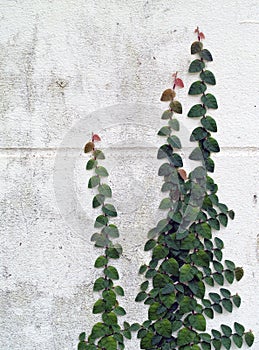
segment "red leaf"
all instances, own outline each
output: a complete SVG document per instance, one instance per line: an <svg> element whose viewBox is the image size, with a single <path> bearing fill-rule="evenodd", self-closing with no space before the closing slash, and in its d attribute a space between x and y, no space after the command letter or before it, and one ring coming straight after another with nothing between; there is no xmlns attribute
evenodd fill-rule
<svg viewBox="0 0 259 350"><path fill-rule="evenodd" d="M178 169L178 172L182 179L185 180L188 178L186 171L183 169Z"/></svg>
<svg viewBox="0 0 259 350"><path fill-rule="evenodd" d="M177 86L181 88L185 87L184 86L184 85L183 81L179 78L178 77L175 81L175 86Z"/></svg>
<svg viewBox="0 0 259 350"><path fill-rule="evenodd" d="M195 33L199 33L199 28L197 27L194 32Z"/></svg>
<svg viewBox="0 0 259 350"><path fill-rule="evenodd" d="M93 134L92 136L92 140L93 142L96 141L101 141L101 139L97 134Z"/></svg>
<svg viewBox="0 0 259 350"><path fill-rule="evenodd" d="M200 39L205 39L205 36L203 32L200 32L199 35Z"/></svg>

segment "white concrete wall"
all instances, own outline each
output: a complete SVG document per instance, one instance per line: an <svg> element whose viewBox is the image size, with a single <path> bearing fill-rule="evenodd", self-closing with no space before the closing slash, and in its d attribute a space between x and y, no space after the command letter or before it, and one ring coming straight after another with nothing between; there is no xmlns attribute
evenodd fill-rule
<svg viewBox="0 0 259 350"><path fill-rule="evenodd" d="M196 99L187 97L188 87L193 78L186 73L190 60L189 47L194 38L193 30L198 24L206 35L206 46L213 53L214 61L209 67L216 75L218 85L210 89L217 97L220 108L212 113L220 127L217 136L223 152L214 157L216 164L215 178L219 184L220 199L236 211L236 219L221 234L225 242L225 258L232 259L245 270L245 277L230 289L242 295L242 306L232 314L226 314L210 323L216 328L222 322L240 321L257 336L253 350L259 349L258 309L259 279L258 261L259 257L257 194L258 196L258 92L259 72L258 53L259 17L257 0L204 1L164 0L95 1L91 0L0 0L0 84L1 114L0 148L1 166L1 267L0 350L67 350L76 349L77 337L82 330L89 331L95 319L91 313L92 303L98 297L92 293L92 284L99 272L92 267L97 254L89 239L93 231L93 219L98 213L92 210L90 201L94 193L86 189L89 175L84 169L87 157L81 151L92 130L100 134L107 158L105 162L110 173L110 183L114 191L114 201L119 211L118 224L125 253L118 264L122 284L128 292L121 302L125 305L131 322L145 318L146 308L133 302L141 279L136 273L138 266L148 258L142 251L147 232L161 214L157 211L160 195L159 188L161 181L156 175L157 171L156 149L160 142L155 135L161 122L160 113L167 107L158 101L162 90L170 86L172 72L178 70L186 85L178 96L185 106L182 128L184 138L196 123L186 119L186 112ZM127 350L138 349L138 341L127 342Z"/></svg>

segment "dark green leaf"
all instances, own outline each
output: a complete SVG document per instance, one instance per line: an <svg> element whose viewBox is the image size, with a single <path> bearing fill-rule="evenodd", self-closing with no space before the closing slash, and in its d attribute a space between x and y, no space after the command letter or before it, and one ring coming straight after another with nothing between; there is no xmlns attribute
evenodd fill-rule
<svg viewBox="0 0 259 350"><path fill-rule="evenodd" d="M254 336L252 332L247 332L245 335L245 340L247 345L250 347L253 345L254 341Z"/></svg>
<svg viewBox="0 0 259 350"><path fill-rule="evenodd" d="M144 251L148 251L154 248L157 242L155 240L151 239L147 241L144 247Z"/></svg>
<svg viewBox="0 0 259 350"><path fill-rule="evenodd" d="M241 280L244 274L244 272L243 268L239 267L238 266L235 270L235 277L237 281Z"/></svg>
<svg viewBox="0 0 259 350"><path fill-rule="evenodd" d="M234 271L236 267L235 268L235 264L231 261L229 260L225 260L225 263L228 269L231 269L229 270Z"/></svg>
<svg viewBox="0 0 259 350"><path fill-rule="evenodd" d="M163 336L163 337L170 338L172 333L172 326L171 322L167 319L162 319L164 320L157 321L154 325L154 327L157 333Z"/></svg>
<svg viewBox="0 0 259 350"><path fill-rule="evenodd" d="M115 291L117 295L122 296L124 296L124 291L122 287L118 286L116 286L115 288L114 286L114 291Z"/></svg>
<svg viewBox="0 0 259 350"><path fill-rule="evenodd" d="M184 264L180 269L180 282L182 283L187 282L193 279L194 276L193 271L191 265L187 264Z"/></svg>
<svg viewBox="0 0 259 350"><path fill-rule="evenodd" d="M142 337L140 344L140 348L143 349L152 349L152 341L154 334L153 332L149 331L149 333L148 331L144 337Z"/></svg>
<svg viewBox="0 0 259 350"><path fill-rule="evenodd" d="M236 332L239 336L243 336L243 335L245 331L245 327L244 329L243 325L240 324L236 322L235 321L234 326Z"/></svg>
<svg viewBox="0 0 259 350"><path fill-rule="evenodd" d="M240 307L241 303L241 299L239 295L237 294L233 296L233 303L234 303L236 307Z"/></svg>
<svg viewBox="0 0 259 350"><path fill-rule="evenodd" d="M199 53L201 57L202 58L207 61L213 61L212 55L211 54L209 50L205 49L204 49L199 52Z"/></svg>
<svg viewBox="0 0 259 350"><path fill-rule="evenodd" d="M108 259L104 256L99 256L96 260L94 266L94 267L99 268L104 266L108 263Z"/></svg>
<svg viewBox="0 0 259 350"><path fill-rule="evenodd" d="M92 329L91 336L93 339L97 339L102 337L109 333L109 327L100 322L99 322L95 324Z"/></svg>
<svg viewBox="0 0 259 350"><path fill-rule="evenodd" d="M206 91L207 88L205 84L201 81L197 81L193 83L192 84L188 92L189 95L196 95L201 94Z"/></svg>
<svg viewBox="0 0 259 350"><path fill-rule="evenodd" d="M211 227L212 228L218 230L220 229L220 225L218 220L216 219L210 219L209 218L208 223Z"/></svg>
<svg viewBox="0 0 259 350"><path fill-rule="evenodd" d="M163 127L158 131L158 135L161 136L167 136L171 134L171 130L169 126L165 126Z"/></svg>
<svg viewBox="0 0 259 350"><path fill-rule="evenodd" d="M214 172L215 165L214 161L210 158L207 158L205 161L205 166L208 172Z"/></svg>
<svg viewBox="0 0 259 350"><path fill-rule="evenodd" d="M89 170L90 170L94 168L95 166L96 168L97 162L97 161L93 159L91 159L87 162L86 169Z"/></svg>
<svg viewBox="0 0 259 350"><path fill-rule="evenodd" d="M178 262L173 258L171 258L165 261L161 264L161 268L167 273L171 275L178 276L179 272L179 267Z"/></svg>
<svg viewBox="0 0 259 350"><path fill-rule="evenodd" d="M167 141L172 147L180 149L182 146L181 147L181 142L179 138L175 135L171 135L173 136L168 137Z"/></svg>
<svg viewBox="0 0 259 350"><path fill-rule="evenodd" d="M216 245L218 249L223 249L224 248L224 244L222 240L219 238L215 237L215 239L214 240Z"/></svg>
<svg viewBox="0 0 259 350"><path fill-rule="evenodd" d="M231 296L231 295L230 291L224 288L222 288L221 287L220 292L225 299L226 297L228 300Z"/></svg>
<svg viewBox="0 0 259 350"><path fill-rule="evenodd" d="M217 293L211 292L210 291L209 296L214 303L219 303L221 299L220 295Z"/></svg>
<svg viewBox="0 0 259 350"><path fill-rule="evenodd" d="M172 156L171 160L170 158L172 164L176 167L181 167L183 166L183 162L181 156L179 154L175 153L173 153Z"/></svg>
<svg viewBox="0 0 259 350"><path fill-rule="evenodd" d="M206 321L203 315L201 314L194 314L190 316L189 319L190 322L192 327L200 331L205 331L206 329Z"/></svg>
<svg viewBox="0 0 259 350"><path fill-rule="evenodd" d="M144 281L146 282L143 282L140 286L141 291L146 291L148 287L149 283L149 281Z"/></svg>
<svg viewBox="0 0 259 350"><path fill-rule="evenodd" d="M230 299L223 299L222 302L223 307L229 312L232 312L233 308L233 305Z"/></svg>
<svg viewBox="0 0 259 350"><path fill-rule="evenodd" d="M222 274L218 273L214 273L213 276L213 277L216 283L222 286L224 283L224 278Z"/></svg>
<svg viewBox="0 0 259 350"><path fill-rule="evenodd" d="M124 308L120 306L116 306L118 307L114 308L114 313L119 316L123 316L126 315L126 312Z"/></svg>
<svg viewBox="0 0 259 350"><path fill-rule="evenodd" d="M207 132L204 128L200 127L198 127L194 129L190 137L190 141L198 141L203 139L207 137L208 133Z"/></svg>
<svg viewBox="0 0 259 350"><path fill-rule="evenodd" d="M232 338L235 344L238 348L241 348L243 344L243 340L241 336L237 334L234 334Z"/></svg>
<svg viewBox="0 0 259 350"><path fill-rule="evenodd" d="M231 284L233 283L234 279L234 272L228 269L226 271L225 269L224 275L227 281Z"/></svg>
<svg viewBox="0 0 259 350"><path fill-rule="evenodd" d="M102 338L98 343L98 345L102 348L106 349L107 350L117 350L117 342L113 336L109 336Z"/></svg>
<svg viewBox="0 0 259 350"><path fill-rule="evenodd" d="M169 249L166 247L160 244L154 247L152 257L155 259L161 259L165 258L168 254L169 253Z"/></svg>
<svg viewBox="0 0 259 350"><path fill-rule="evenodd" d="M223 324L221 326L222 331L226 337L230 337L232 333L232 329L228 326Z"/></svg>
<svg viewBox="0 0 259 350"><path fill-rule="evenodd" d="M229 210L231 211L228 211L228 214L231 220L232 219L233 220L235 216L235 214L233 210Z"/></svg>
<svg viewBox="0 0 259 350"><path fill-rule="evenodd" d="M100 277L95 281L93 289L95 291L99 291L104 289L105 287L105 279L102 277Z"/></svg>
<svg viewBox="0 0 259 350"><path fill-rule="evenodd" d="M190 73L194 73L202 71L205 67L205 66L204 62L198 59L197 59L193 61L192 61L189 67L189 71Z"/></svg>
<svg viewBox="0 0 259 350"><path fill-rule="evenodd" d="M203 116L206 112L206 110L203 106L202 104L197 104L193 106L192 106L188 113L188 117L192 118L195 117L199 117Z"/></svg>
<svg viewBox="0 0 259 350"><path fill-rule="evenodd" d="M219 220L221 224L225 227L227 226L228 222L228 218L226 214L220 213L218 217Z"/></svg>
<svg viewBox="0 0 259 350"><path fill-rule="evenodd" d="M201 124L203 125L206 130L214 132L217 132L217 126L216 122L212 117L208 116L204 116L201 120Z"/></svg>
<svg viewBox="0 0 259 350"><path fill-rule="evenodd" d="M178 332L177 337L177 344L178 346L182 346L190 343L195 339L196 335L197 334L193 331L187 328L183 328Z"/></svg>
<svg viewBox="0 0 259 350"><path fill-rule="evenodd" d="M115 208L112 204L106 204L102 207L102 211L105 212L103 213L111 217L115 217L117 216L117 212Z"/></svg>
<svg viewBox="0 0 259 350"><path fill-rule="evenodd" d="M214 85L216 84L216 80L214 75L211 71L207 70L204 71L200 73L200 77L205 83L209 84Z"/></svg>
<svg viewBox="0 0 259 350"><path fill-rule="evenodd" d="M106 305L103 299L100 299L96 301L93 307L93 312L94 314L103 313L105 310Z"/></svg>
<svg viewBox="0 0 259 350"><path fill-rule="evenodd" d="M214 313L212 309L210 308L205 308L204 311L205 315L211 319L215 318L214 317Z"/></svg>
<svg viewBox="0 0 259 350"><path fill-rule="evenodd" d="M97 194L93 199L92 204L93 208L95 208L103 204L104 203L105 197L103 195L99 194Z"/></svg>
<svg viewBox="0 0 259 350"><path fill-rule="evenodd" d="M99 215L96 219L94 226L95 228L99 228L103 226L107 225L108 221L108 218L107 217L103 215Z"/></svg>
<svg viewBox="0 0 259 350"><path fill-rule="evenodd" d="M116 268L112 266L108 266L108 267L104 269L104 274L109 278L113 280L117 280L119 279L119 275L117 270Z"/></svg>
<svg viewBox="0 0 259 350"><path fill-rule="evenodd" d="M224 335L221 339L222 345L228 350L230 350L231 346L231 339L225 336Z"/></svg>
<svg viewBox="0 0 259 350"><path fill-rule="evenodd" d="M209 93L207 94L202 96L201 99L201 100L204 104L206 106L209 108L213 109L217 109L218 107L217 101L214 95L213 95Z"/></svg>
<svg viewBox="0 0 259 350"><path fill-rule="evenodd" d="M86 334L87 333L83 332L79 335L79 340L82 341L84 341L86 338Z"/></svg>
<svg viewBox="0 0 259 350"><path fill-rule="evenodd" d="M100 150L95 150L94 153L94 157L97 159L105 159L105 157L102 151Z"/></svg>
<svg viewBox="0 0 259 350"><path fill-rule="evenodd" d="M214 138L210 137L208 137L203 143L203 145L208 151L213 152L219 152L220 150L218 143Z"/></svg>

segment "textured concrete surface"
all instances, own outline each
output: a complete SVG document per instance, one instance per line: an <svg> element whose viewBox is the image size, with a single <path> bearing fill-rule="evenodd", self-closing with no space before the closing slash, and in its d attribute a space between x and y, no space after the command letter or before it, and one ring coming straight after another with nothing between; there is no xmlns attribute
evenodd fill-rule
<svg viewBox="0 0 259 350"><path fill-rule="evenodd" d="M82 330L89 331L95 318L91 313L92 304L97 296L92 294L92 284L99 272L92 267L97 253L89 239L93 231L93 218L98 214L91 209L90 201L94 193L86 189L89 174L85 172L86 157L81 150L93 130L101 135L107 159L104 163L110 173L110 181L119 215L116 220L121 232L120 240L125 252L118 265L121 276L121 283L127 291L126 298L120 302L127 306L128 317L131 322L145 318L146 308L135 304L134 300L141 277L136 275L137 267L148 258L142 250L147 231L161 215L157 209L161 196L159 191L160 179L156 176L158 165L156 150L160 140L155 136L161 122L160 114L167 107L159 102L161 91L171 85L170 74L177 69L187 86L177 94L185 106L185 114L196 99L187 97L188 86L193 79L185 73L191 58L188 48L194 39L193 30L198 24L206 35L206 46L213 53L214 61L209 67L216 75L218 85L210 89L217 97L220 108L212 114L217 120L219 131L217 136L223 152L214 157L216 164L215 178L219 184L220 199L236 211L236 219L221 233L225 243L225 257L233 260L245 269L244 279L230 288L242 295L242 307L232 314L226 314L210 322L211 326L239 321L252 329L257 337L253 350L259 349L258 302L259 287L258 190L258 92L259 72L258 53L259 17L257 0L184 1L140 0L125 1L55 0L0 0L0 74L1 126L0 130L1 214L1 267L0 350L67 350L76 349L77 337ZM182 116L182 135L186 140L196 122ZM127 350L138 349L138 341L127 342ZM188 169L188 146L182 153Z"/></svg>

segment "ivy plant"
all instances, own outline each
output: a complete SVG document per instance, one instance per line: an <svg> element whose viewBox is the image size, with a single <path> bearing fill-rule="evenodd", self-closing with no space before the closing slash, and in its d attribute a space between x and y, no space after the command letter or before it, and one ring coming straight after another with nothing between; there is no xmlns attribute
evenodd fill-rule
<svg viewBox="0 0 259 350"><path fill-rule="evenodd" d="M229 209L226 204L221 203L217 195L218 186L207 172L214 172L214 162L210 154L221 151L218 142L210 135L218 130L215 119L208 115L207 111L218 109L216 97L208 91L216 82L215 76L205 65L213 60L211 52L203 47L204 34L196 28L198 39L191 46L191 54L196 56L189 66L189 73L198 77L189 87L189 95L200 97L200 100L188 112L188 118L200 118L200 125L191 132L190 140L198 144L190 154L190 159L200 161L200 165L194 168L188 175L183 168L183 160L177 151L181 148L181 142L176 133L179 129L179 123L175 117L176 114L182 114L182 104L175 99L175 87L184 85L175 74L173 89L166 89L162 95L161 100L170 102L169 108L162 114L162 119L168 122L157 132L166 142L159 148L157 157L164 160L157 173L164 179L161 190L165 195L158 208L165 211L165 218L161 220L148 233L148 239L143 250L152 252L150 262L141 266L138 272L146 277L135 300L148 305L148 318L140 327L137 334L141 349L156 349L167 350L171 349L190 350L230 349L234 344L240 349L245 342L250 348L254 340L253 332L245 330L244 326L237 322L232 325L221 324L219 329L207 330L206 320L214 318L215 314L230 313L241 304L241 297L228 289L230 284L241 279L243 275L243 269L230 260L223 259L224 241L214 233L227 226L229 218L234 220L234 211Z"/></svg>
<svg viewBox="0 0 259 350"><path fill-rule="evenodd" d="M92 202L93 208L99 208L100 212L95 221L94 227L99 231L92 235L91 239L96 247L102 249L102 253L96 260L94 266L98 269L102 269L102 274L94 283L93 290L100 295L93 307L93 314L101 314L101 321L94 324L88 338L84 332L79 335L78 350L123 350L125 338L131 339L131 332L135 330L140 341L140 348L150 350L158 349L165 350L192 350L231 349L232 345L241 348L245 343L250 348L255 340L252 331L246 331L244 326L236 321L233 325L221 324L218 329L208 330L207 319L213 319L216 314L230 313L241 305L241 297L229 290L229 285L241 279L244 273L242 268L235 265L233 261L223 258L224 243L217 232L228 225L229 219L234 219L234 211L220 201L217 194L218 186L208 173L213 173L215 165L211 155L220 151L219 145L213 134L217 132L217 122L207 113L218 109L217 99L209 90L217 83L214 74L207 68L207 64L213 60L212 54L203 45L204 34L197 28L195 32L198 38L191 46L191 54L196 56L189 66L189 72L196 78L189 88L188 94L198 99L188 112L187 116L200 121L200 125L191 132L190 139L196 145L188 158L201 163L188 174L183 166L183 161L179 152L182 147L181 141L177 133L181 127L176 116L183 113L182 105L176 98L176 88L184 87L183 81L177 76L177 71L173 76L173 86L162 93L161 101L169 102L169 106L163 113L161 118L166 124L157 132L164 140L158 151L157 158L163 161L157 173L164 179L161 190L165 196L158 207L166 214L148 233L148 239L143 249L151 254L150 262L140 267L139 273L144 275L144 280L136 297L136 302L144 302L148 307L148 319L141 324L124 322L122 328L118 321L118 316L124 316L126 312L116 299L125 295L122 287L114 283L119 280L119 273L112 263L113 259L119 259L123 248L112 240L119 237L119 230L110 220L118 215L113 204L109 203L112 193L110 186L102 180L108 177L108 172L98 161L105 158L104 153L95 147L95 142L100 141L100 137L96 134L92 135L92 140L85 145L84 151L92 155L85 168L94 172L88 181L88 187L97 190Z"/></svg>
<svg viewBox="0 0 259 350"><path fill-rule="evenodd" d="M119 324L117 316L123 316L127 313L116 298L124 296L124 289L116 283L119 279L119 273L112 263L113 259L119 259L122 253L122 248L120 244L112 242L119 237L119 231L117 226L110 221L118 215L115 207L110 202L112 195L112 191L109 185L103 181L108 178L108 172L105 167L99 164L100 160L105 159L104 153L95 147L95 142L100 141L100 137L96 134L92 134L92 140L85 145L84 150L85 153L90 153L91 157L86 164L86 169L92 171L93 173L88 182L88 188L93 189L97 192L92 201L92 207L101 210L95 220L94 227L97 232L92 235L91 240L94 244L94 246L102 250L102 252L95 261L94 266L102 271L102 275L95 280L93 287L93 291L99 293L99 297L93 306L92 310L93 314L101 314L101 321L93 325L90 335L86 338L86 333L82 332L79 336L78 350L111 350L124 349L124 338L131 339L130 325L125 321L122 328Z"/></svg>

